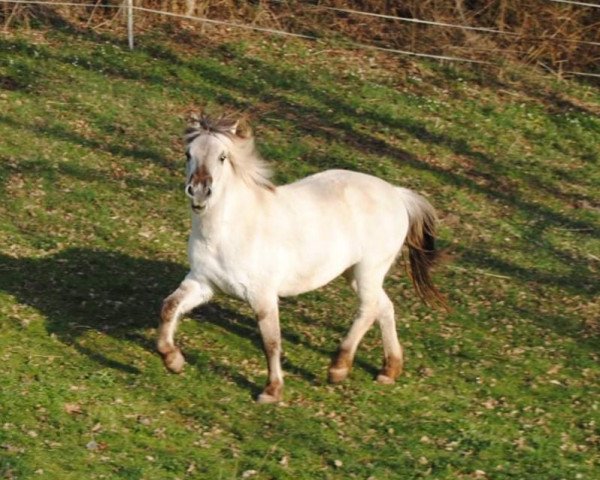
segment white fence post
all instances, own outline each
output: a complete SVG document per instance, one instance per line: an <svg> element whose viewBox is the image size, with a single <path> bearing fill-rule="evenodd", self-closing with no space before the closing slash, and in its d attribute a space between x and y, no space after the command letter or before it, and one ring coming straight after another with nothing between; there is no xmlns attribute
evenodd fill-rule
<svg viewBox="0 0 600 480"><path fill-rule="evenodd" d="M134 45L133 22L133 0L127 0L127 21L128 39L129 49L133 51Z"/></svg>

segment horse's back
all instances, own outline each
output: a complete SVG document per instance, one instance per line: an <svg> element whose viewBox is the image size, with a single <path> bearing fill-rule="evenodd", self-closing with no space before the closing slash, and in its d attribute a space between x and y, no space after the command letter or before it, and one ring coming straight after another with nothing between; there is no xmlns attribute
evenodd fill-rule
<svg viewBox="0 0 600 480"><path fill-rule="evenodd" d="M280 187L276 196L281 201L282 213L289 228L284 228L287 237L284 243L288 246L292 244L298 247L285 250L290 267L306 280L306 290L322 285L353 265L385 263L396 256L402 246L408 227L408 216L398 189L384 180L365 174L342 170L328 170L305 178L297 182ZM283 294L297 294L295 281L293 286L284 289Z"/></svg>
<svg viewBox="0 0 600 480"><path fill-rule="evenodd" d="M328 170L307 177L291 184L281 187L291 201L316 207L318 216L334 213L343 214L346 220L362 229L392 227L403 222L405 207L400 193L397 187L377 177L363 173L344 170Z"/></svg>
<svg viewBox="0 0 600 480"><path fill-rule="evenodd" d="M278 188L288 188L292 190L311 190L316 193L319 192L325 194L331 193L336 194L346 190L358 187L366 188L370 190L388 191L389 194L395 186L375 176L359 172L337 169L330 169L306 177L293 183Z"/></svg>

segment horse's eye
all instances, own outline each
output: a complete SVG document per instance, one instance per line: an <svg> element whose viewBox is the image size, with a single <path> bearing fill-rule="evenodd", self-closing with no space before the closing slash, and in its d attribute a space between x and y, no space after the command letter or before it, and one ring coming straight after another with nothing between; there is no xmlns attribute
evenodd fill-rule
<svg viewBox="0 0 600 480"><path fill-rule="evenodd" d="M191 160L191 156L189 152L187 152L185 153L186 157L186 162L189 162Z"/></svg>
<svg viewBox="0 0 600 480"><path fill-rule="evenodd" d="M220 154L219 158L220 162L224 163L223 162L227 159L227 154L224 152Z"/></svg>

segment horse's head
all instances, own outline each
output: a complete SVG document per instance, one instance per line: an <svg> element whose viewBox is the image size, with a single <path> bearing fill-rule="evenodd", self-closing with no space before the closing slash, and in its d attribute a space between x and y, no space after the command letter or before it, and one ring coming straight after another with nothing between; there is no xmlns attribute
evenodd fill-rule
<svg viewBox="0 0 600 480"><path fill-rule="evenodd" d="M191 200L191 207L195 213L202 213L213 203L217 202L229 180L235 176L269 189L274 188L267 179L269 171L254 150L254 144L251 132L245 122L226 116L215 119L202 115L194 118L185 135L187 164L185 193Z"/></svg>

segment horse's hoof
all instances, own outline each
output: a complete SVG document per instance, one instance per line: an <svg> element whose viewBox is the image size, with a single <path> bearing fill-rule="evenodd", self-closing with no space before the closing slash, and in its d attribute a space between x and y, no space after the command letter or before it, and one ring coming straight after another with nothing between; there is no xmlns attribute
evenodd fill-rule
<svg viewBox="0 0 600 480"><path fill-rule="evenodd" d="M383 384L390 385L395 383L395 379L387 375L383 374L378 374L376 380L379 384Z"/></svg>
<svg viewBox="0 0 600 480"><path fill-rule="evenodd" d="M385 384L389 385L395 383L395 379L402 373L403 367L403 361L401 356L398 357L390 355L384 359L384 363L382 367L377 376L376 381L380 384Z"/></svg>
<svg viewBox="0 0 600 480"><path fill-rule="evenodd" d="M268 393L264 392L258 396L256 400L258 404L271 404L280 402L282 400L281 395L272 395Z"/></svg>
<svg viewBox="0 0 600 480"><path fill-rule="evenodd" d="M280 381L274 381L267 385L264 390L257 398L257 403L262 404L276 403L282 400L283 394L283 383Z"/></svg>
<svg viewBox="0 0 600 480"><path fill-rule="evenodd" d="M328 378L330 383L337 383L341 382L346 379L349 373L349 368L330 368L329 371Z"/></svg>
<svg viewBox="0 0 600 480"><path fill-rule="evenodd" d="M165 365L167 369L173 373L177 373L177 374L181 373L185 364L185 360L180 350L177 349L163 355L163 360Z"/></svg>

